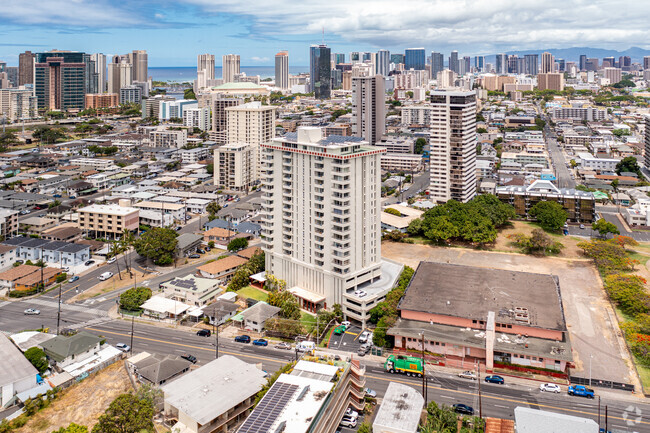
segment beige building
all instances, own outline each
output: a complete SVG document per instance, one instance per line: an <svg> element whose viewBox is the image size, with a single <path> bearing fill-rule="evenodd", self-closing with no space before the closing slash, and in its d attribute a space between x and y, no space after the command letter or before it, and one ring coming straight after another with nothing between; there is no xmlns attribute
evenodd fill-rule
<svg viewBox="0 0 650 433"><path fill-rule="evenodd" d="M150 132L149 135L149 139L152 147L175 148L181 148L187 145L187 129L183 128L171 130L164 127L159 127L158 129Z"/></svg>
<svg viewBox="0 0 650 433"><path fill-rule="evenodd" d="M94 109L99 108L104 108L117 107L119 104L119 95L115 93L102 93L98 94L85 94L85 109L92 108Z"/></svg>
<svg viewBox="0 0 650 433"><path fill-rule="evenodd" d="M214 154L214 185L220 188L232 191L246 191L252 186L256 178L255 169L255 148L249 144L239 143L230 143L215 149Z"/></svg>
<svg viewBox="0 0 650 433"><path fill-rule="evenodd" d="M544 74L550 73L554 73L555 64L555 60L553 55L549 52L545 52L541 54L541 73Z"/></svg>
<svg viewBox="0 0 650 433"><path fill-rule="evenodd" d="M620 68L610 67L606 67L600 72L603 77L608 79L610 84L615 84L621 81L622 79L622 71Z"/></svg>
<svg viewBox="0 0 650 433"><path fill-rule="evenodd" d="M96 235L108 235L112 237L120 236L126 230L137 230L139 226L139 210L131 207L124 207L116 205L104 205L95 204L78 209L79 219L78 221L79 227L87 233L92 233Z"/></svg>
<svg viewBox="0 0 650 433"><path fill-rule="evenodd" d="M262 105L260 101L256 101L240 105L229 107L225 109L227 116L227 143L244 143L252 146L255 151L255 179L260 178L260 145L271 141L275 136L275 126L276 106Z"/></svg>
<svg viewBox="0 0 650 433"><path fill-rule="evenodd" d="M0 115L5 115L10 122L33 119L38 116L37 98L33 94L32 90L22 87L18 88L0 89Z"/></svg>
<svg viewBox="0 0 650 433"><path fill-rule="evenodd" d="M235 81L235 75L238 75L240 72L240 56L235 54L228 54L222 56L222 71L223 83L230 83Z"/></svg>
<svg viewBox="0 0 650 433"><path fill-rule="evenodd" d="M375 75L370 77L358 77L352 78L352 131L354 136L361 137L370 144L373 145L380 141L385 132L385 92L384 77L381 75Z"/></svg>
<svg viewBox="0 0 650 433"><path fill-rule="evenodd" d="M538 75L538 90L546 90L563 91L565 82L563 73L542 73Z"/></svg>
<svg viewBox="0 0 650 433"><path fill-rule="evenodd" d="M435 202L444 203L452 199L462 202L466 202L472 199L476 194L476 91L443 91L439 90L431 92L431 101L435 111L431 115L430 158L430 183L429 187L430 199Z"/></svg>

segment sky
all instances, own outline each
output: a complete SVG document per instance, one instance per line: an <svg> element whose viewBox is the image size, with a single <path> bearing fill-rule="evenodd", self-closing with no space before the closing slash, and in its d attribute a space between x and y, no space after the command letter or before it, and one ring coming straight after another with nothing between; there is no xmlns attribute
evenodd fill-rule
<svg viewBox="0 0 650 433"><path fill-rule="evenodd" d="M272 65L274 55L281 50L289 50L290 65L308 66L309 45L324 42L336 52L362 51L376 51L381 48L403 53L404 48L419 47L447 53L455 48L462 55L491 54L516 50L532 50L581 46L624 50L632 46L649 48L650 27L647 23L650 1L624 2L620 0L343 0L313 1L309 0L0 0L0 60L16 66L19 52L27 50L38 52L57 49L109 54L123 54L138 48L149 52L149 66L196 66L196 54L211 53L218 57L230 53L240 54L242 66Z"/></svg>

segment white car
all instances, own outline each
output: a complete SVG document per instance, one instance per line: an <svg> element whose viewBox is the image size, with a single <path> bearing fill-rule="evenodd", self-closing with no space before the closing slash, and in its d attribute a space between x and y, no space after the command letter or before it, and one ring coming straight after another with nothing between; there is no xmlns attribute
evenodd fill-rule
<svg viewBox="0 0 650 433"><path fill-rule="evenodd" d="M358 418L358 412L349 407L346 411L344 417Z"/></svg>
<svg viewBox="0 0 650 433"><path fill-rule="evenodd" d="M356 290L355 293L355 295L359 297L363 297L367 296L367 292L363 290Z"/></svg>
<svg viewBox="0 0 650 433"><path fill-rule="evenodd" d="M351 325L352 324L348 321L344 321L340 323L342 324L341 325L346 327L346 329L350 327Z"/></svg>
<svg viewBox="0 0 650 433"><path fill-rule="evenodd" d="M477 380L477 374L472 371L463 371L465 372L458 373L458 377L463 378L474 380Z"/></svg>
<svg viewBox="0 0 650 433"><path fill-rule="evenodd" d="M356 419L348 418L343 418L340 423L341 426L351 428L355 428L357 424L357 420Z"/></svg>
<svg viewBox="0 0 650 433"><path fill-rule="evenodd" d="M116 345L116 349L117 348L123 352L129 352L131 348L130 347L130 346L124 343L117 343Z"/></svg>
<svg viewBox="0 0 650 433"><path fill-rule="evenodd" d="M540 391L547 392L561 393L561 389L559 385L552 383L544 383L540 385Z"/></svg>
<svg viewBox="0 0 650 433"><path fill-rule="evenodd" d="M40 310L36 309L33 309L29 308L31 309L26 309L24 312L25 315L40 315Z"/></svg>
<svg viewBox="0 0 650 433"><path fill-rule="evenodd" d="M368 340L368 339L371 334L369 331L363 331L359 337L359 342L363 344L369 341Z"/></svg>
<svg viewBox="0 0 650 433"><path fill-rule="evenodd" d="M117 260L117 258L115 257L113 257L107 260L107 264L111 264L116 262Z"/></svg>

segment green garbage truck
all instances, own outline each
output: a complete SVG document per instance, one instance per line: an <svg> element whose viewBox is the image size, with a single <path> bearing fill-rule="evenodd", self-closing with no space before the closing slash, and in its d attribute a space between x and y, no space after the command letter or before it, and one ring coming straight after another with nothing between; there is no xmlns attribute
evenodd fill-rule
<svg viewBox="0 0 650 433"><path fill-rule="evenodd" d="M413 376L422 377L424 371L422 359L414 357L398 355L399 356L390 355L385 362L384 366L385 370L391 373L400 373L405 374L408 376Z"/></svg>

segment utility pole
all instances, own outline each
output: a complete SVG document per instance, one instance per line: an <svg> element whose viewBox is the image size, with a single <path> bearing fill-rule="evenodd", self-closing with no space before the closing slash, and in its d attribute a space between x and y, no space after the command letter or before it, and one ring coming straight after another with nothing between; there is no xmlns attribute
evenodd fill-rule
<svg viewBox="0 0 650 433"><path fill-rule="evenodd" d="M134 315L132 315L132 323L131 332L130 349L130 353L133 354L133 350L134 332Z"/></svg>
<svg viewBox="0 0 650 433"><path fill-rule="evenodd" d="M41 248L41 267L40 265L41 271L41 291L44 291L44 263L45 265L44 258L44 251L42 245Z"/></svg>
<svg viewBox="0 0 650 433"><path fill-rule="evenodd" d="M609 431L608 430L608 407L609 406L605 405L605 432Z"/></svg>
<svg viewBox="0 0 650 433"><path fill-rule="evenodd" d="M600 429L601 422L600 418L601 406L601 397L602 396L598 395L598 425Z"/></svg>
<svg viewBox="0 0 650 433"><path fill-rule="evenodd" d="M60 318L61 314L61 305L62 287L62 283L60 283L59 286L58 306L57 321L57 335L59 335Z"/></svg>
<svg viewBox="0 0 650 433"><path fill-rule="evenodd" d="M424 332L423 330L421 334L422 338L421 340L422 362L422 396L424 397L425 401L425 406L427 402L427 389L426 382L425 363L424 342Z"/></svg>
<svg viewBox="0 0 650 433"><path fill-rule="evenodd" d="M479 411L479 418L483 419L482 418L482 407L481 390L481 386L480 365L480 361L478 361L477 364L477 377L478 391Z"/></svg>

